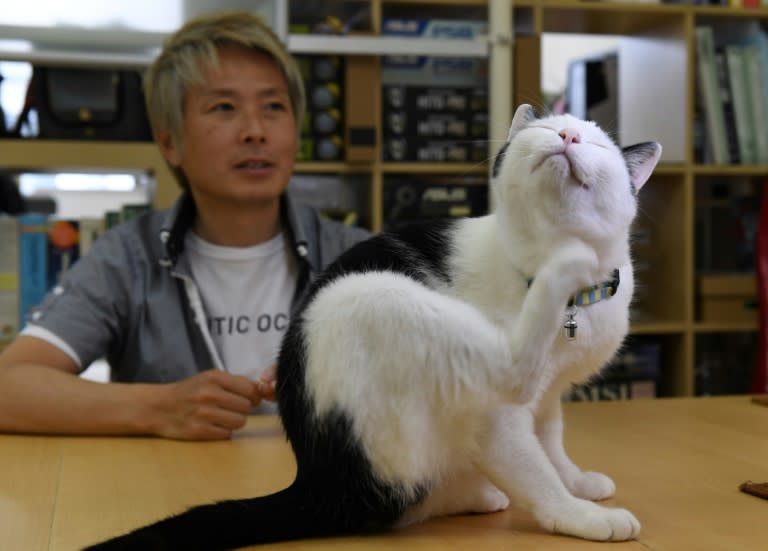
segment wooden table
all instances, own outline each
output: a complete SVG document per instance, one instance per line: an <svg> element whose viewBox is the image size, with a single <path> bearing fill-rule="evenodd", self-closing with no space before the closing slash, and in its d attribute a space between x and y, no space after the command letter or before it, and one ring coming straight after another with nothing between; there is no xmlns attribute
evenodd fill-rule
<svg viewBox="0 0 768 551"><path fill-rule="evenodd" d="M496 514L443 518L384 535L264 545L260 549L364 549L473 550L660 550L730 551L768 549L765 526L768 515L768 501L739 492L738 485L747 480L768 482L768 407L752 404L748 397L642 400L627 402L575 403L566 405L567 442L573 458L583 467L600 470L615 478L619 494L608 503L630 508L644 525L638 541L603 544L543 533L527 514L515 508ZM0 549L13 551L54 550L70 551L201 502L266 494L290 484L296 464L275 418L255 416L232 441L207 443L177 442L151 438L68 437L0 435Z"/></svg>

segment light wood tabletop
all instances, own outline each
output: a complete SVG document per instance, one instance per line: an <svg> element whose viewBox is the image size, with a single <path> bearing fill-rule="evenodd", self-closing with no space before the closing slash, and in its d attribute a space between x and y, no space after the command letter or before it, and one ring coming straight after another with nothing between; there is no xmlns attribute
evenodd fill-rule
<svg viewBox="0 0 768 551"><path fill-rule="evenodd" d="M768 501L740 492L738 487L743 481L768 482L768 407L753 404L747 396L734 397L671 399L565 404L567 448L580 466L609 474L618 485L617 496L606 503L629 508L644 526L637 541L609 544L590 542L544 533L528 514L515 508L491 515L469 515L437 519L382 535L304 541L265 545L259 549L353 549L476 550L665 550L728 551L768 549L763 525L768 517ZM295 470L294 459L275 417L254 417L231 441L202 443L177 442L153 438L0 435L0 550L27 551L42 550L71 551L202 502L267 494L291 483Z"/></svg>

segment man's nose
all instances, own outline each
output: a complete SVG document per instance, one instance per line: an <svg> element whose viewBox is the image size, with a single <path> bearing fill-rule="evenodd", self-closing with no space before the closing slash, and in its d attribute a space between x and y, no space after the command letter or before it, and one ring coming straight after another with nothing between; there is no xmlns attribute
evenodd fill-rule
<svg viewBox="0 0 768 551"><path fill-rule="evenodd" d="M263 143L266 139L265 127L260 113L254 112L245 112L243 116L241 136L241 141L247 143L256 142Z"/></svg>

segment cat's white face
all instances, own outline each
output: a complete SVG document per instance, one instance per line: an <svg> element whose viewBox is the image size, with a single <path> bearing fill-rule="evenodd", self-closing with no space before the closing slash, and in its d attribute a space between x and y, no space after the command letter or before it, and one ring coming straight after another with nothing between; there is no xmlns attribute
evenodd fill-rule
<svg viewBox="0 0 768 551"><path fill-rule="evenodd" d="M569 115L558 115L537 119L529 106L521 106L517 111L511 127L509 140L498 167L494 187L499 207L511 216L524 220L527 227L544 232L564 232L590 241L625 232L635 216L637 207L635 194L644 181L631 176L623 152L604 131L591 122L581 120ZM660 153L660 146L653 144L658 151L649 145L645 155L655 164Z"/></svg>

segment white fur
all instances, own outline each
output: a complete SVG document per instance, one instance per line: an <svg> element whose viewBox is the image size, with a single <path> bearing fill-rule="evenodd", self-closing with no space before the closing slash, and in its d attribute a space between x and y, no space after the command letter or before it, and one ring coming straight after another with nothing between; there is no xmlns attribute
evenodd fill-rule
<svg viewBox="0 0 768 551"><path fill-rule="evenodd" d="M432 493L402 519L405 524L435 515L469 511L493 511L507 507L508 497L534 514L544 529L594 540L624 540L638 536L639 524L629 511L601 506L591 502L612 496L616 487L606 475L580 470L563 450L560 394L571 384L596 372L612 357L626 335L633 282L627 234L637 209L620 151L597 126L566 116L532 120L528 111L520 107L510 130L511 141L494 188L498 210L487 217L463 220L457 228L451 258L451 287L432 290L405 276L386 272L345 275L321 290L305 314L308 345L307 382L318 416L336 407L348 413L376 473L383 480L413 488L429 480ZM568 342L561 333L566 302L576 290L604 281L617 266L622 274L617 296L578 310L578 339ZM564 128L577 129L582 139L563 154L563 140L557 133ZM646 167L634 184L639 190L654 166Z"/></svg>

